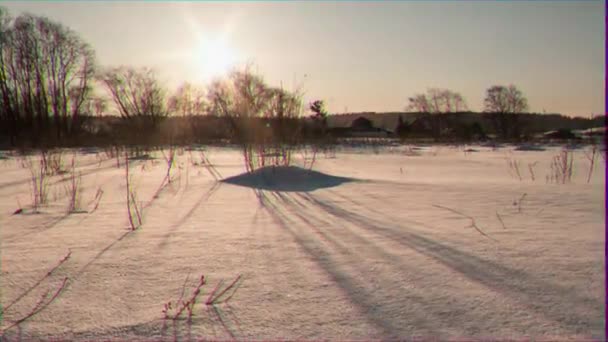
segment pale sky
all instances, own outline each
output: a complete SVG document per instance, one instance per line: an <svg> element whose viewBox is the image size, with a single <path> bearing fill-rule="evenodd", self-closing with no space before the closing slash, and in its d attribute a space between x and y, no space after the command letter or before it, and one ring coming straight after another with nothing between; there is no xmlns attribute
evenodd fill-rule
<svg viewBox="0 0 608 342"><path fill-rule="evenodd" d="M605 43L604 2L600 0L574 1L444 1L348 2L303 1L243 2L164 2L150 1L126 2L56 2L0 1L14 16L24 11L54 19L77 31L95 50L98 62L103 66L133 65L154 67L170 88L176 88L183 80L202 85L232 66L251 62L269 84L290 89L299 84L305 91L307 100L324 99L330 112L357 111L403 111L409 97L432 87L447 88L461 93L472 110L482 111L485 89L496 84L515 84L527 95L531 111L583 116L604 113Z"/></svg>

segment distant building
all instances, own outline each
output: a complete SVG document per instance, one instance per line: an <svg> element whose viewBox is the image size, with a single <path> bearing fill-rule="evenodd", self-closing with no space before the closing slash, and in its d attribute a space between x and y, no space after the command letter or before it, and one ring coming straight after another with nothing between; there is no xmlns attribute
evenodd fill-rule
<svg viewBox="0 0 608 342"><path fill-rule="evenodd" d="M359 117L351 122L351 129L355 131L370 131L374 130L374 127L372 121L364 117Z"/></svg>
<svg viewBox="0 0 608 342"><path fill-rule="evenodd" d="M374 127L373 122L366 118L361 116L351 122L351 127L338 127L330 128L330 133L335 136L344 137L389 137L394 133L391 131L386 129Z"/></svg>
<svg viewBox="0 0 608 342"><path fill-rule="evenodd" d="M558 140L572 140L579 139L581 138L574 134L571 130L567 129L557 129L559 130L554 130L543 133L542 137L543 139Z"/></svg>

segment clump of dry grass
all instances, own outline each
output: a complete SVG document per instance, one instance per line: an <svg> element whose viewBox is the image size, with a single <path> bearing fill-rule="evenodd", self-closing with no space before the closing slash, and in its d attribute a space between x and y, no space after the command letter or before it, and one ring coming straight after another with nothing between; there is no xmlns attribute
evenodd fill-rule
<svg viewBox="0 0 608 342"><path fill-rule="evenodd" d="M555 155L552 160L550 168L550 175L546 177L547 182L552 182L564 184L568 182L571 182L573 173L573 153L566 149L562 149L559 154Z"/></svg>
<svg viewBox="0 0 608 342"><path fill-rule="evenodd" d="M41 162L45 173L50 176L61 174L66 172L64 167L63 154L61 150L48 152L43 150L41 153Z"/></svg>
<svg viewBox="0 0 608 342"><path fill-rule="evenodd" d="M32 207L35 213L40 206L47 203L49 186L48 183L47 174L45 171L45 163L42 158L37 162L32 161L30 157L25 157L20 160L22 168L27 168L30 173L30 182L32 202Z"/></svg>
<svg viewBox="0 0 608 342"><path fill-rule="evenodd" d="M201 292L203 287L207 282L204 275L201 276L197 284L190 295L189 299L184 300L184 296L186 292L186 285L188 281L189 274L184 281L179 299L176 302L170 301L164 304L162 311L163 316L162 335L164 335L167 329L167 323L172 320L173 335L175 340L177 340L177 322L183 319L182 315L187 312L186 323L189 332L192 323L192 319L194 315L194 309L195 305L198 301L197 299ZM215 308L215 304L226 303L233 297L239 286L243 276L239 275L227 286L222 289L223 281L220 281L209 295L204 303L206 307L211 307Z"/></svg>
<svg viewBox="0 0 608 342"><path fill-rule="evenodd" d="M507 163L509 168L508 170L509 174L513 177L515 175L522 182L523 178L520 171L520 161L516 159L512 158L507 158Z"/></svg>
<svg viewBox="0 0 608 342"><path fill-rule="evenodd" d="M72 213L81 211L81 203L82 181L82 176L80 172L77 175L75 164L75 158L72 156L70 172L67 183L65 187L65 190L68 197L68 213Z"/></svg>
<svg viewBox="0 0 608 342"><path fill-rule="evenodd" d="M587 178L587 183L589 183L594 169L595 163L596 158L597 160L597 145L593 143L591 150L592 151L585 151L585 155L589 162L589 170Z"/></svg>

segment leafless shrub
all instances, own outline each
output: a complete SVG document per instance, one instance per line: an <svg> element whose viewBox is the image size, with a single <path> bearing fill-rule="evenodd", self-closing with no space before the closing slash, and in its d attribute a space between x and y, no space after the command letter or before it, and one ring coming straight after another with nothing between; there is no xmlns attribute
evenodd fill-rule
<svg viewBox="0 0 608 342"><path fill-rule="evenodd" d="M165 304L162 311L164 316L164 321L170 318L174 321L179 319L183 312L186 311L188 312L188 321L191 321L193 314L193 310L196 303L196 300L201 291L201 288L206 284L206 280L203 274L200 279L196 287L193 291L189 299L186 301L182 300L185 293L185 288L188 277L186 279L182 288L182 292L179 299L176 302L174 307L171 301L170 301ZM175 311L172 316L170 314L171 309Z"/></svg>
<svg viewBox="0 0 608 342"><path fill-rule="evenodd" d="M162 310L163 318L162 334L164 335L167 329L167 324L171 319L172 323L174 339L177 339L177 322L182 319L183 312L187 312L186 323L189 330L194 312L194 308L203 286L207 283L204 275L202 275L188 300L184 300L184 297L189 276L187 276L184 282L179 299L175 302L171 301L165 303ZM222 303L227 303L234 295L239 287L242 276L238 275L229 285L222 289L221 288L223 281L220 281L214 289L209 294L206 301L204 302L205 306L215 308L215 305Z"/></svg>
<svg viewBox="0 0 608 342"><path fill-rule="evenodd" d="M297 120L301 112L301 95L299 91L289 92L281 88L273 88L266 85L261 76L254 74L247 68L232 72L228 81L213 83L209 90L208 95L210 106L212 112L225 118L237 142L241 146L245 167L249 173L263 166L285 166L290 165L292 152L300 132Z"/></svg>
<svg viewBox="0 0 608 342"><path fill-rule="evenodd" d="M41 163L43 167L44 171L46 175L51 176L61 174L66 172L64 168L63 157L63 153L60 151L54 151L50 152L42 150L41 153Z"/></svg>

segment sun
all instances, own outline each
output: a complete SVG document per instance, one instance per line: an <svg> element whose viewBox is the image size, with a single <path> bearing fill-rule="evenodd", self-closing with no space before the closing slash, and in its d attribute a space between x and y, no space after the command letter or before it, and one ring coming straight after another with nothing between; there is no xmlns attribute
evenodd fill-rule
<svg viewBox="0 0 608 342"><path fill-rule="evenodd" d="M203 40L198 44L197 59L198 66L204 78L211 78L226 75L236 64L237 59L235 51L230 46L226 40L217 38Z"/></svg>

